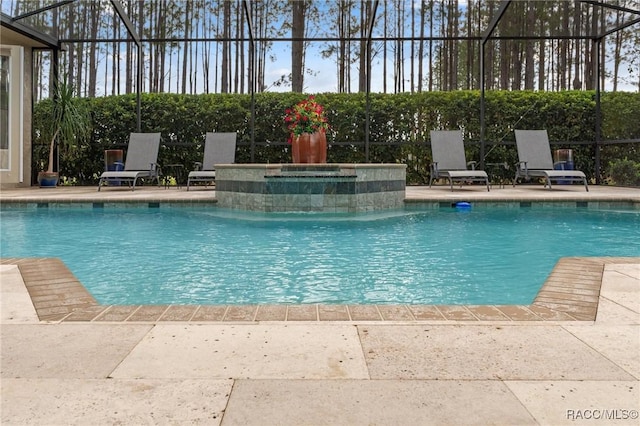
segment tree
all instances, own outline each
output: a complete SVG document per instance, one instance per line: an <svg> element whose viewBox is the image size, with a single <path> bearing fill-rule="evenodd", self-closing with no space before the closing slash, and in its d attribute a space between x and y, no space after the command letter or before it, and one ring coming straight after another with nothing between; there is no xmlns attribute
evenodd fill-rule
<svg viewBox="0 0 640 426"><path fill-rule="evenodd" d="M309 74L333 73L338 92L365 91L370 75L382 77L381 91L386 92L469 89L478 88L480 39L487 25L498 11L499 2L476 0L388 0L381 2L376 13L377 21L372 23L373 0L248 0L255 44L249 64L248 28L242 0L122 0L124 10L143 39L142 52L128 37L126 28L109 3L96 1L64 3L41 0L5 0L2 8L18 15L43 7L54 8L29 17L26 23L60 38L69 47L60 54L62 65L79 95L132 93L136 89L139 53L142 57L142 91L190 93L205 92L242 93L267 90L273 86L291 86L293 91L304 91ZM606 36L603 50L597 51L589 38L630 22L634 15L624 9L637 9L637 0L617 0L613 8L607 2L551 1L512 1L490 39L484 45L485 89L521 90L557 90L594 88L595 64L600 63L601 84L611 82L615 92L623 83L640 85L638 24ZM50 53L37 50L34 54L34 101L47 97L53 80ZM330 40L322 43L321 55L335 63L333 70L308 68L306 57L311 38L320 39L325 36ZM269 64L288 60L285 55L291 55L291 72L268 81ZM384 38L368 44L366 40L371 23ZM87 39L110 40L102 44L86 43ZM74 44L74 37L84 40Z"/></svg>
<svg viewBox="0 0 640 426"><path fill-rule="evenodd" d="M230 89L230 69L229 71L230 63L230 40L229 42L231 19L231 2L226 0L223 4L223 17L222 50L221 73L221 80L220 89L221 93L229 93Z"/></svg>
<svg viewBox="0 0 640 426"><path fill-rule="evenodd" d="M292 44L291 48L292 84L292 92L302 92L304 87L304 69L303 58L304 44L303 40L305 32L305 14L307 7L307 2L302 0L290 0L292 12Z"/></svg>
<svg viewBox="0 0 640 426"><path fill-rule="evenodd" d="M78 101L74 96L74 89L65 76L64 80L55 80L53 87L53 99L51 113L51 117L48 123L49 127L47 131L50 138L48 162L47 170L39 175L39 180L44 177L48 179L54 179L54 184L45 186L55 186L57 183L57 172L54 172L55 148L57 143L58 149L67 150L74 148L76 144L90 135L91 131L91 121L89 112L83 104Z"/></svg>

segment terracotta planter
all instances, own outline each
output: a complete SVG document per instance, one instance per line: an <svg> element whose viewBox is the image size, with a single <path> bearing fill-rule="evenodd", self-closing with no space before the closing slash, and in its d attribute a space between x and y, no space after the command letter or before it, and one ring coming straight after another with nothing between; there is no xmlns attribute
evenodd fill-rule
<svg viewBox="0 0 640 426"><path fill-rule="evenodd" d="M326 163L327 153L326 133L322 131L309 134L311 133L304 133L298 136L294 136L292 140L292 157L293 163Z"/></svg>

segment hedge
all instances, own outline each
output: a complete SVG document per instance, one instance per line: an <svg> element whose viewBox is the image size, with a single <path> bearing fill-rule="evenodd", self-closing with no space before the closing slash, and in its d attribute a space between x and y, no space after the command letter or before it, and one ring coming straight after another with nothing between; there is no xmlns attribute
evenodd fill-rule
<svg viewBox="0 0 640 426"><path fill-rule="evenodd" d="M462 128L465 137L468 160L480 161L480 93L476 91L370 94L369 162L402 162L408 165L408 184L427 183L430 158L429 130ZM595 91L542 92L520 91L492 91L486 93L486 140L485 161L489 163L507 162L512 169L497 172L507 178L512 176L517 157L513 129L547 129L554 148L573 148L575 167L582 170L591 178L595 177L595 151L592 144L595 139ZM141 94L141 132L161 132L163 142L159 156L159 164L181 163L189 170L195 161L201 161L204 138L206 131L238 132L237 163L252 162L252 120L250 95L226 94L181 95L177 94ZM72 151L60 153L60 172L64 181L80 184L97 184L97 178L104 168L104 149L126 149L129 133L136 130L136 95L123 95L77 100L87 102L93 118L93 128L91 140ZM322 93L314 96L325 107L331 127L328 136L328 162L366 162L365 136L366 98L364 93L348 94ZM255 127L253 162L265 163L291 162L284 119L284 110L308 95L293 93L255 93ZM640 93L603 93L601 98L603 115L602 140L640 139ZM44 100L34 106L33 170L36 175L46 161L47 142L38 136L50 113L51 100ZM621 160L640 163L640 143L619 145L603 145L601 152L601 177L606 179L610 166Z"/></svg>

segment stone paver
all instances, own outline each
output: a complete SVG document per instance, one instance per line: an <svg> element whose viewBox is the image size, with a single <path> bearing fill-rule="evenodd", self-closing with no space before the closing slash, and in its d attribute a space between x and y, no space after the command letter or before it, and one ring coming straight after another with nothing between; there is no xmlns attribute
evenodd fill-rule
<svg viewBox="0 0 640 426"><path fill-rule="evenodd" d="M2 291L0 299L0 321L3 323L31 323L38 322L38 317L17 265L0 265L0 281L2 284Z"/></svg>
<svg viewBox="0 0 640 426"><path fill-rule="evenodd" d="M286 319L287 307L286 305L260 305L257 311L255 321L283 321Z"/></svg>
<svg viewBox="0 0 640 426"><path fill-rule="evenodd" d="M318 315L320 321L347 321L350 319L347 307L344 305L318 305Z"/></svg>
<svg viewBox="0 0 640 426"><path fill-rule="evenodd" d="M610 263L605 265L603 274L596 321L599 324L617 325L630 324L640 325L640 297L637 296L640 289L640 263L633 264L625 263Z"/></svg>
<svg viewBox="0 0 640 426"><path fill-rule="evenodd" d="M539 424L546 425L573 425L578 424L639 425L638 410L640 410L640 382L590 381L527 381L513 382L507 381L506 385L527 408Z"/></svg>
<svg viewBox="0 0 640 426"><path fill-rule="evenodd" d="M172 305L163 313L159 320L162 321L189 321L193 316L198 306L188 305L183 306L179 305Z"/></svg>
<svg viewBox="0 0 640 426"><path fill-rule="evenodd" d="M191 320L196 322L201 321L221 321L224 317L228 307L222 306L200 306L192 316Z"/></svg>
<svg viewBox="0 0 640 426"><path fill-rule="evenodd" d="M488 382L375 380L237 380L223 420L223 425L350 425L473 425L502 424L523 425L536 424L523 405L511 394L503 383L495 381Z"/></svg>
<svg viewBox="0 0 640 426"><path fill-rule="evenodd" d="M219 425L233 384L232 380L117 380L31 379L2 379L2 426L49 425L140 425L165 424L184 425L188 424Z"/></svg>
<svg viewBox="0 0 640 426"><path fill-rule="evenodd" d="M350 315L351 319L355 321L381 321L382 319L380 312L377 306L373 305L349 305L348 308Z"/></svg>
<svg viewBox="0 0 640 426"><path fill-rule="evenodd" d="M640 285L640 264L636 265L615 264L613 265L605 265L603 276L603 280L606 280L609 284L601 289L600 295L605 298L611 301L626 307L636 313L640 314L640 300L635 296Z"/></svg>
<svg viewBox="0 0 640 426"><path fill-rule="evenodd" d="M316 305L287 305L287 320L292 321L318 321L318 311Z"/></svg>
<svg viewBox="0 0 640 426"><path fill-rule="evenodd" d="M46 324L22 325L3 324L0 329L1 355L1 378L82 378L86 379L107 378L116 367L129 355L131 351L149 331L152 326L139 324L134 325L81 323L83 324Z"/></svg>
<svg viewBox="0 0 640 426"><path fill-rule="evenodd" d="M640 325L640 313L635 312L621 305L606 298L601 297L599 301L598 310L596 321L599 324L610 324L614 325L619 324L633 324Z"/></svg>
<svg viewBox="0 0 640 426"><path fill-rule="evenodd" d="M640 325L614 325L580 326L564 326L563 328L600 353L632 375L638 380L640 380Z"/></svg>
<svg viewBox="0 0 640 426"><path fill-rule="evenodd" d="M94 319L94 321L101 322L118 322L125 321L133 315L140 309L140 306L134 305L124 305L120 306L112 306L108 309L102 312L99 316Z"/></svg>
<svg viewBox="0 0 640 426"><path fill-rule="evenodd" d="M567 331L558 327L546 326L485 326L409 325L405 326L370 327L359 326L363 349L372 379L400 378L410 380L426 380L430 379L447 380L547 380L561 377L565 380L633 380L632 373L615 364Z"/></svg>
<svg viewBox="0 0 640 426"><path fill-rule="evenodd" d="M228 308L224 318L224 321L232 322L237 321L254 321L258 307L255 305L248 305L244 306L231 306Z"/></svg>
<svg viewBox="0 0 640 426"><path fill-rule="evenodd" d="M344 379L351 378L368 379L368 374L355 325L332 326L318 324L311 327L291 324L283 325L199 325L189 324L181 325L165 324L156 326L135 348L113 373L112 377L123 378L205 378L228 379L250 378L299 379L323 378Z"/></svg>

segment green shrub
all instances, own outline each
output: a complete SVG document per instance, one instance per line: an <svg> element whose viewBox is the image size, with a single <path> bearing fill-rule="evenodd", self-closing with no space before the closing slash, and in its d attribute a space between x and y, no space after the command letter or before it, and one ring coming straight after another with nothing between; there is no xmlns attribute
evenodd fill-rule
<svg viewBox="0 0 640 426"><path fill-rule="evenodd" d="M422 184L428 182L430 155L428 144L430 129L460 129L464 131L467 160L480 161L480 93L476 91L455 91L389 94L370 93L370 118L368 148L365 144L366 133L367 97L364 93L346 94L328 93L316 94L316 100L324 106L330 126L327 136L329 162L386 162L407 164L407 183ZM195 161L201 161L205 133L209 131L237 131L238 137L237 162L279 163L292 161L284 120L284 110L307 96L299 93L255 93L255 112L252 119L251 96L239 94L214 94L192 95L168 94L141 94L141 132L162 132L162 144L159 156L159 164L179 163L191 170ZM486 93L485 116L485 163L507 163L511 169L491 168L492 176L511 179L517 158L513 129L548 129L552 149L569 148L574 150L575 167L583 171L591 178L595 178L595 95L594 91L578 92L491 91ZM61 155L61 177L78 184L95 184L104 167L104 149L126 149L129 133L136 130L136 95L123 95L87 99L92 112L93 128L91 140L78 148L72 157ZM640 139L640 121L636 118L640 107L640 93L604 93L602 97L602 139ZM47 142L41 136L50 106L49 100L35 104L33 117L34 135L32 161L35 174L42 167ZM620 160L623 156L640 163L640 143L620 145L602 145L600 163L604 165Z"/></svg>
<svg viewBox="0 0 640 426"><path fill-rule="evenodd" d="M623 186L640 186L640 164L626 158L609 163L609 173L612 184Z"/></svg>

